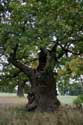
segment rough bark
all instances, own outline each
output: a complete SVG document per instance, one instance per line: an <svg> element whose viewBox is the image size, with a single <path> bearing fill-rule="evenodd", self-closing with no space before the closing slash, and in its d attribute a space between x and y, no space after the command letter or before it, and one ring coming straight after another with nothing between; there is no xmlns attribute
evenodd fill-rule
<svg viewBox="0 0 83 125"><path fill-rule="evenodd" d="M46 111L51 112L49 111L54 111L59 107L60 103L57 98L56 85L56 80L55 80L53 71L54 65L54 55L53 51L55 50L50 51L51 55L50 57L51 57L47 63L47 55L43 49L40 51L39 56L39 64L36 70L34 70L30 68L16 59L15 57L16 53L16 49L14 49L14 53L10 55L9 61L15 66L18 68L28 76L30 80L32 87L32 89L31 90L34 95L34 100L32 96L30 96L28 104L26 106L28 111L36 110L37 111L42 111L40 112Z"/></svg>
<svg viewBox="0 0 83 125"><path fill-rule="evenodd" d="M30 106L32 105L32 107L36 107L36 111L42 111L40 112L46 111L50 111L48 112L53 111L54 111L59 107L60 103L57 98L56 83L56 81L55 81L53 73L49 73L49 74L46 72L36 72L35 75L35 77L33 77L34 83L32 89L32 90L35 95L35 99ZM27 107L29 108L28 105Z"/></svg>

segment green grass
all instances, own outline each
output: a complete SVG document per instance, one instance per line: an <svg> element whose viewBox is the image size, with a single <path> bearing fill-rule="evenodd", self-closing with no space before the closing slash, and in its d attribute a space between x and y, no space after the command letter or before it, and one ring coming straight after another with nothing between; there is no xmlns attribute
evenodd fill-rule
<svg viewBox="0 0 83 125"><path fill-rule="evenodd" d="M58 96L58 98L61 102L63 104L73 104L73 101L78 97L76 96Z"/></svg>
<svg viewBox="0 0 83 125"><path fill-rule="evenodd" d="M73 103L76 104L83 104L83 95L79 95L79 97L78 95L76 99L74 99Z"/></svg>

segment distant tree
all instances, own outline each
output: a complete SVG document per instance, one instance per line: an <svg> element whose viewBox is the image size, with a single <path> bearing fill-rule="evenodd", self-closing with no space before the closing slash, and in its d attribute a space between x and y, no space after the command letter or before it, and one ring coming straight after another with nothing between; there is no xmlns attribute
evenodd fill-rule
<svg viewBox="0 0 83 125"><path fill-rule="evenodd" d="M80 58L76 56L74 57L69 61L64 62L66 63L64 67L63 65L62 69L59 69L58 72L58 79L57 79L59 91L62 92L60 93L64 95L66 93L63 91L67 90L65 91L69 92L70 95L78 95L83 93L83 74L82 76L83 72L83 61L82 57Z"/></svg>

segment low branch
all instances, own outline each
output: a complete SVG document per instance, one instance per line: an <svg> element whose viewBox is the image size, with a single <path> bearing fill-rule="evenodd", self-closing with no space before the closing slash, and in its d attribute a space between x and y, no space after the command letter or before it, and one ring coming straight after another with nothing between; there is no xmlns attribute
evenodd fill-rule
<svg viewBox="0 0 83 125"><path fill-rule="evenodd" d="M13 61L12 64L16 67L20 69L20 71L24 72L24 74L25 74L29 77L31 77L33 72L32 68L29 68L28 66L17 60Z"/></svg>
<svg viewBox="0 0 83 125"><path fill-rule="evenodd" d="M29 67L18 60L16 58L16 53L18 48L18 44L16 44L16 45L13 49L13 51L10 55L8 59L9 63L11 63L16 67L19 69L21 69L19 70L25 73L23 74L26 74L30 79L32 76L33 72L32 68L29 68Z"/></svg>

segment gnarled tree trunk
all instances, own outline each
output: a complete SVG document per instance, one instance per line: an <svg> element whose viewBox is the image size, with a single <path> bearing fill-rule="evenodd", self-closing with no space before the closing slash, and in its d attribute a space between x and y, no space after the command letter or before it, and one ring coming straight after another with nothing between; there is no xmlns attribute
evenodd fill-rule
<svg viewBox="0 0 83 125"><path fill-rule="evenodd" d="M54 111L59 107L60 103L57 98L56 83L56 81L55 81L53 73L49 72L51 73L43 72L36 72L35 74L35 78L32 78L36 80L35 81L33 85L32 90L35 95L35 100L33 102L35 101L36 106L37 104L36 109L38 111Z"/></svg>
<svg viewBox="0 0 83 125"><path fill-rule="evenodd" d="M16 59L16 54L17 46L16 46L13 53L11 54L9 59L8 59L13 65L17 67L23 72L30 78L32 88L31 90L33 94L30 94L29 97L29 101L27 105L26 106L28 111L36 110L37 111L54 111L59 107L60 103L57 98L56 85L56 80L55 80L53 71L55 59L54 61L54 47L53 50L51 50L49 54L51 55L48 61L48 57L44 50L41 47L41 50L39 54L39 64L36 70L33 69L20 62Z"/></svg>

